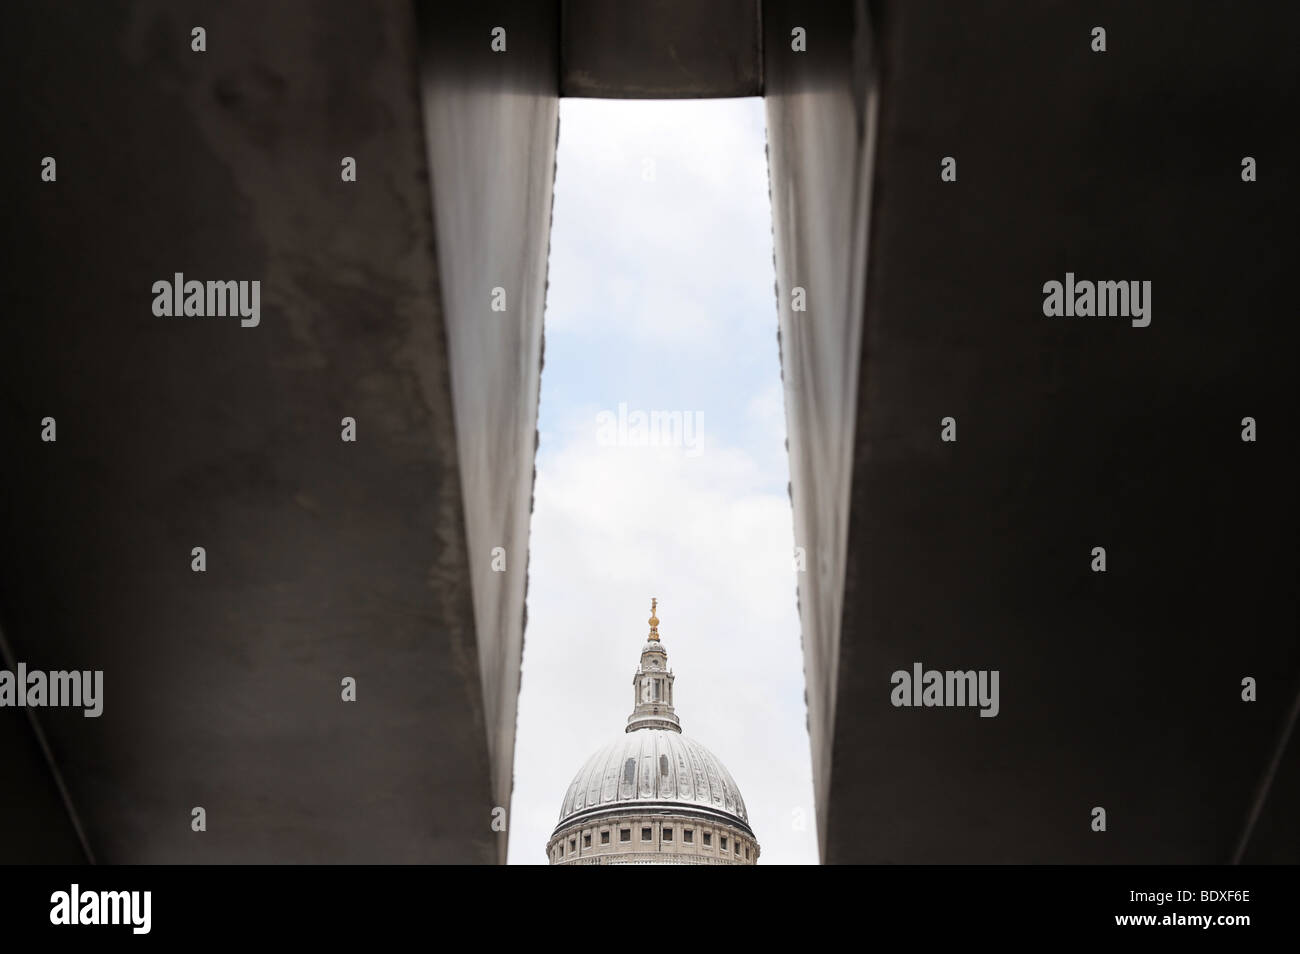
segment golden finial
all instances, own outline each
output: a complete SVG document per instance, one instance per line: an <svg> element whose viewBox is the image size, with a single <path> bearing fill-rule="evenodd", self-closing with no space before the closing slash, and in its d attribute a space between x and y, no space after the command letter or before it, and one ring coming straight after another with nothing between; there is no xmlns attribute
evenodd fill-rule
<svg viewBox="0 0 1300 954"><path fill-rule="evenodd" d="M657 598L652 598L651 616L648 621L650 628L649 639L659 641L658 627L659 621L656 616L657 602Z"/></svg>

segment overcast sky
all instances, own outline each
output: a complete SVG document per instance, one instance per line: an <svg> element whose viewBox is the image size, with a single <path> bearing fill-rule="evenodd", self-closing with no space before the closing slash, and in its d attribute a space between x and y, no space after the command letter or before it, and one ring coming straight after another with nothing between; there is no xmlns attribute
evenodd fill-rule
<svg viewBox="0 0 1300 954"><path fill-rule="evenodd" d="M792 551L793 539L780 371L762 101L755 99L662 102L562 99L551 246L528 601L510 839L511 863L541 863L567 787L588 756L623 732L652 595L659 598L660 631L675 675L676 709L685 733L701 742L727 765L741 790L766 863L816 863L815 825ZM670 446L614 445L599 429L601 411L617 419L620 404L632 411L683 412L702 427L697 441Z"/></svg>

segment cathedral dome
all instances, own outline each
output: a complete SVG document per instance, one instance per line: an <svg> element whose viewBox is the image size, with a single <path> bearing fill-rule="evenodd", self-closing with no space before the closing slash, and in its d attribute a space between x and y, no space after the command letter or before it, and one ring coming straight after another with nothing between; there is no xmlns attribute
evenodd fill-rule
<svg viewBox="0 0 1300 954"><path fill-rule="evenodd" d="M651 811L661 808L679 808L733 825L749 832L748 817L738 786L724 765L705 746L675 730L646 728L629 731L593 754L572 781L561 807L559 828L620 810Z"/></svg>
<svg viewBox="0 0 1300 954"><path fill-rule="evenodd" d="M633 706L623 734L594 753L576 774L563 799L558 822L546 848L551 864L755 864L760 853L738 786L722 762L702 744L682 734L674 703L674 673L667 666L667 654L658 634L657 601L652 601L649 633L632 680Z"/></svg>

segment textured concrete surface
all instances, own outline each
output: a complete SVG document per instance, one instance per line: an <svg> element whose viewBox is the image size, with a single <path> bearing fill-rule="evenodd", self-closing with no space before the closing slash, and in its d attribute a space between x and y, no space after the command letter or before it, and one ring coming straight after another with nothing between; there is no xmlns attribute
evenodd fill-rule
<svg viewBox="0 0 1300 954"><path fill-rule="evenodd" d="M762 74L757 0L640 0L634 3L599 0L562 0L561 95L579 97L661 99L754 96L762 94Z"/></svg>
<svg viewBox="0 0 1300 954"><path fill-rule="evenodd" d="M2 57L24 92L9 108L10 203L4 218L8 304L0 366L0 425L6 448L6 492L0 499L0 621L17 658L33 666L105 670L105 712L97 721L63 709L37 712L98 861L501 861L507 836L491 831L491 806L508 802L522 607L542 284L555 102L538 92L526 107L497 108L541 73L554 92L554 51L494 61L478 87L446 88L436 70L421 83L418 57L438 58L437 36L420 49L410 4L340 2L31 4L8 11ZM263 317L257 329L226 319L153 317L151 283L180 271L192 278L261 280ZM462 258L489 259L511 290L512 334L476 330L501 317L469 305ZM0 846L33 822L49 829L50 845L66 845L66 819L3 814ZM511 547L511 574L483 593L488 545ZM27 740L17 785L48 793L48 781ZM503 204L468 215L453 199L460 188L496 194ZM26 712L4 709L5 738L21 736ZM42 155L58 157L58 183L38 181ZM484 135L451 149L454 137L474 132L474 115L487 116ZM58 418L58 443L38 440L44 415ZM191 547L207 547L207 573L190 572ZM426 128L442 183L430 193ZM190 28L207 28L207 53L190 51ZM340 181L341 157L357 158L358 182ZM340 441L342 416L357 418L357 443ZM357 703L339 701L342 677L356 677ZM207 832L191 832L191 807L207 809ZM490 389L505 418L475 409ZM437 261L451 261L457 279L440 277Z"/></svg>
<svg viewBox="0 0 1300 954"><path fill-rule="evenodd" d="M809 314L782 318L797 531L811 556L801 591L823 858L831 862L1231 862L1297 692L1294 427L1296 338L1287 275L1295 256L1293 155L1297 81L1290 45L1296 15L1255 19L1224 7L1192 16L1183 6L981 4L891 2L870 7L875 54L849 52L867 10L810 32L808 54L787 54L774 43L797 13L765 3L779 289L808 284ZM1113 319L1046 320L1041 286L1069 270L1084 278L1152 280L1153 323L1143 330ZM893 708L890 674L918 662L937 669L1000 669L1001 715L981 720L974 710ZM861 342L853 337L857 245L826 196L851 203L864 142L861 122L877 68L879 101ZM1295 802L1298 757L1293 736L1244 860L1300 861ZM851 436L852 459L842 609L836 581L844 440ZM860 357L854 406L845 406L846 362L837 345ZM1245 154L1266 170L1253 185L1239 179ZM1260 420L1259 443L1239 440L1244 415ZM1108 28L1108 53L1089 51L1092 26ZM1108 573L1090 572L1091 547L1107 547ZM1241 702L1241 678L1259 679L1259 702ZM940 182L941 157L958 159L958 181ZM939 441L942 417L957 418L958 442ZM1092 807L1107 808L1108 832L1090 831Z"/></svg>

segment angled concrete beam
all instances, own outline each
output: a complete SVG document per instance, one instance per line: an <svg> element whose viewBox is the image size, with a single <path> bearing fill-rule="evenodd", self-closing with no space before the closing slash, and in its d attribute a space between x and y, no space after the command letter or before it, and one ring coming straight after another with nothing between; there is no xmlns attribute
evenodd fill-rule
<svg viewBox="0 0 1300 954"><path fill-rule="evenodd" d="M21 65L33 94L14 107L13 155L57 158L58 181L16 176L4 229L6 286L20 296L0 356L0 427L7 453L0 507L0 617L16 658L36 668L104 670L103 716L43 709L40 721L99 862L501 862L508 832L493 829L492 807L509 805L557 90L556 11L524 3L489 8L512 32L509 55L476 61L459 40L489 48L486 23L447 20L418 42L415 7L387 2L142 2L77 8L75 30L45 7L14 11L0 40L5 61ZM34 787L0 814L0 846L22 844L13 831L36 823L55 861L68 856L62 811L26 814L52 802L20 710L4 708L0 742ZM151 285L178 272L193 280L260 280L261 320L155 316ZM507 289L509 311L490 311L491 287ZM42 417L57 418L57 443L40 441ZM506 548L508 572L491 573L491 549ZM342 677L356 678L356 702L341 701ZM206 809L207 831L191 831L191 808ZM192 572L192 547L206 548L206 572ZM356 442L341 441L343 417L356 420ZM206 29L206 50L191 49L193 27ZM356 182L341 177L344 156L356 160ZM470 58L451 74L440 63L461 54Z"/></svg>
<svg viewBox="0 0 1300 954"><path fill-rule="evenodd" d="M1289 317L1295 185L1287 174L1242 181L1243 156L1275 168L1290 155L1295 78L1289 48L1300 14L1288 8L1262 33L1259 22L1225 15L1187 18L1176 35L1166 25L1186 9L1176 4L1114 7L1095 23L1059 7L997 2L970 8L929 0L764 6L769 136L797 543L809 548L800 594L821 844L826 862L1212 863L1297 860L1295 741L1284 741L1300 673L1295 638L1295 464L1286 435L1294 428L1295 323ZM999 712L895 705L894 672L924 669L999 672ZM1154 313L1117 318L1046 317L1044 285L1078 279L1151 282ZM1243 417L1269 420L1277 440L1242 441ZM807 313L789 311L793 285L807 288ZM791 29L806 27L806 51L791 50ZM1097 22L1108 30L1108 52L1093 49ZM1242 700L1243 677L1259 682L1257 700ZM1107 548L1107 571L1093 572L1095 546ZM1105 833L1091 828L1097 806L1109 816Z"/></svg>
<svg viewBox="0 0 1300 954"><path fill-rule="evenodd" d="M561 94L578 97L659 99L754 96L763 94L758 0L713 0L707 4L692 0L639 0L613 3L600 0L562 0Z"/></svg>
<svg viewBox="0 0 1300 954"><path fill-rule="evenodd" d="M521 667L542 342L558 121L556 3L511 1L470 5L454 13L437 4L420 5L420 85L442 307L446 329L482 692L492 778L493 807L509 811L512 787L516 716ZM506 838L498 843L498 861L505 862Z"/></svg>
<svg viewBox="0 0 1300 954"><path fill-rule="evenodd" d="M799 601L805 662L806 693L820 848L824 859L831 827L829 811L851 485L853 436L856 420L876 106L869 21L849 3L807 5L781 1L763 3L769 155L782 371L785 394L796 546L806 551L807 571L799 575ZM808 48L794 50L795 30L803 31Z"/></svg>

